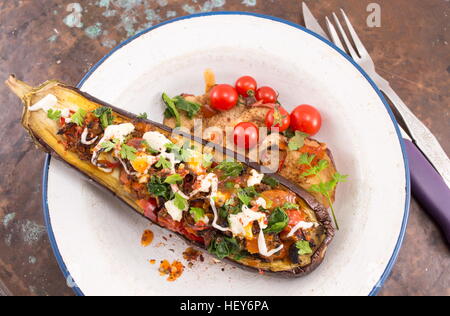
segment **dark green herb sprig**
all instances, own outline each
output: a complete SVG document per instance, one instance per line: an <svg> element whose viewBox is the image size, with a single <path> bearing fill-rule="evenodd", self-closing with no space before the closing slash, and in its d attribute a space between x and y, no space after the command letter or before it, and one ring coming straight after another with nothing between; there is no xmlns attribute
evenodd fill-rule
<svg viewBox="0 0 450 316"><path fill-rule="evenodd" d="M212 254L216 256L220 259L223 259L227 257L234 257L239 256L241 252L241 248L239 244L235 238L232 238L223 236L219 236L212 240L207 250Z"/></svg>
<svg viewBox="0 0 450 316"><path fill-rule="evenodd" d="M172 198L173 194L171 190L170 185L163 182L163 181L160 177L156 176L152 176L150 180L147 185L148 191L153 197L161 197L168 201Z"/></svg>
<svg viewBox="0 0 450 316"><path fill-rule="evenodd" d="M164 117L169 118L174 117L176 121L176 127L181 127L181 118L178 110L184 111L190 120L197 115L201 108L201 105L187 100L183 96L178 96L171 98L165 93L163 93L162 98L167 107L166 111L164 113Z"/></svg>
<svg viewBox="0 0 450 316"><path fill-rule="evenodd" d="M237 177L241 175L244 170L244 168L242 164L238 162L226 161L224 161L214 168L217 170L219 170L223 172L223 178L232 177Z"/></svg>
<svg viewBox="0 0 450 316"><path fill-rule="evenodd" d="M306 165L310 168L308 170L302 173L302 177L304 177L312 175L316 175L318 174L329 166L329 164L327 160L320 160L315 166L311 166L313 161L316 156L314 154L310 155L306 153L303 153L300 157L298 163L302 165Z"/></svg>
<svg viewBox="0 0 450 316"><path fill-rule="evenodd" d="M114 118L112 113L112 109L108 107L104 106L100 107L93 111L94 115L100 119L101 126L105 129L110 125L114 124L113 123Z"/></svg>
<svg viewBox="0 0 450 316"><path fill-rule="evenodd" d="M285 211L281 208L276 208L276 209L272 211L272 212L268 218L268 226L264 231L264 232L269 233L275 233L275 234L279 233L284 230L284 228L288 225L289 219L289 218Z"/></svg>
<svg viewBox="0 0 450 316"><path fill-rule="evenodd" d="M132 161L136 159L136 154L137 150L135 148L125 144L122 144L120 151L120 155L122 159L127 159L130 161Z"/></svg>
<svg viewBox="0 0 450 316"><path fill-rule="evenodd" d="M313 192L317 192L323 195L328 201L329 202L333 217L337 230L339 230L339 226L337 221L330 194L335 188L338 183L347 181L347 175L342 175L337 172L333 175L333 179L327 182L323 182L318 184L312 185L309 191Z"/></svg>

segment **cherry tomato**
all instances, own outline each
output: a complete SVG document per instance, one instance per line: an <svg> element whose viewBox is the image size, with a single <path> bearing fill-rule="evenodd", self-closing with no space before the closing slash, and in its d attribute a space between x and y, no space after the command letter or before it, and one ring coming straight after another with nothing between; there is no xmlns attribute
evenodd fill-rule
<svg viewBox="0 0 450 316"><path fill-rule="evenodd" d="M289 113L283 108L279 106L276 106L276 107L268 112L265 119L265 123L268 128L273 129L278 129L279 132L283 132L287 130L289 128L291 119Z"/></svg>
<svg viewBox="0 0 450 316"><path fill-rule="evenodd" d="M259 135L258 128L255 124L248 122L241 122L235 126L233 135L234 139L234 143L238 146L242 148L249 149L254 147L258 143Z"/></svg>
<svg viewBox="0 0 450 316"><path fill-rule="evenodd" d="M277 93L273 88L265 86L266 87L262 87L257 90L255 96L258 101L262 101L264 104L267 103L276 103L278 98L278 94Z"/></svg>
<svg viewBox="0 0 450 316"><path fill-rule="evenodd" d="M295 131L300 131L308 134L312 136L313 135L317 134L321 127L322 120L320 113L317 109L312 106L308 105L301 105L294 109L294 110L291 114L291 123L290 127Z"/></svg>
<svg viewBox="0 0 450 316"><path fill-rule="evenodd" d="M257 87L257 83L255 79L253 77L249 76L243 76L237 80L235 85L237 93L240 95L244 97L248 97L248 92L251 91L256 92Z"/></svg>
<svg viewBox="0 0 450 316"><path fill-rule="evenodd" d="M231 109L236 106L239 98L236 90L233 86L226 84L221 84L214 86L212 90L210 95L211 105L214 109L221 111L226 111Z"/></svg>

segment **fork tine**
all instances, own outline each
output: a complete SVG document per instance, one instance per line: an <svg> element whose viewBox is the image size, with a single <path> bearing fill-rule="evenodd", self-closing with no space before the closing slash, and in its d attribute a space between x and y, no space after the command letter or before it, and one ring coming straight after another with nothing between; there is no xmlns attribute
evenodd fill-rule
<svg viewBox="0 0 450 316"><path fill-rule="evenodd" d="M336 24L337 24L339 30L344 40L347 47L349 53L352 58L356 60L357 59L359 59L359 57L357 53L355 51L351 43L348 38L346 33L341 24L336 14L333 11L333 16Z"/></svg>
<svg viewBox="0 0 450 316"><path fill-rule="evenodd" d="M343 9L341 9L341 12L343 16L349 30L349 32L361 57L365 57L369 56L369 54L353 27L348 17Z"/></svg>
<svg viewBox="0 0 450 316"><path fill-rule="evenodd" d="M332 40L335 45L339 48L345 52L346 51L342 43L334 26L331 22L328 17L325 17L328 30L330 34Z"/></svg>

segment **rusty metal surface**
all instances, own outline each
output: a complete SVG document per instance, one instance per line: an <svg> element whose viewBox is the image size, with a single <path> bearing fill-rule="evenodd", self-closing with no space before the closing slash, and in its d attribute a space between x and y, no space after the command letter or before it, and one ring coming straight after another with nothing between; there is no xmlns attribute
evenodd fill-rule
<svg viewBox="0 0 450 316"><path fill-rule="evenodd" d="M7 74L14 73L32 83L39 83L49 78L57 78L74 86L92 65L116 45L140 30L170 18L201 11L233 10L250 11L272 15L300 23L300 2L293 0L270 1L266 0L151 0L122 0L64 1L0 0L0 72L6 80ZM317 0L306 2L320 19L341 7L348 13L383 76L390 80L394 88L420 119L429 127L449 154L450 67L449 28L450 2L443 0L379 0L382 12L381 28L369 28L366 24L368 0ZM19 123L21 109L18 100L0 84L0 104L2 111L0 118L0 137L2 141L0 155L0 295L74 295L61 273L51 250L44 226L41 205L41 177L44 155L29 142ZM450 251L437 227L413 200L405 243L396 266L380 294L385 295L450 295Z"/></svg>

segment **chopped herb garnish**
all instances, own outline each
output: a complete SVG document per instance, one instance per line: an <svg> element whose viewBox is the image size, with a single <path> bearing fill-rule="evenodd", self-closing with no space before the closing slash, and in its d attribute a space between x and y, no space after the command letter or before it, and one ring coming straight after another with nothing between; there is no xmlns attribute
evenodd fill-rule
<svg viewBox="0 0 450 316"><path fill-rule="evenodd" d="M312 254L313 252L312 250L309 242L305 240L301 240L296 242L295 245L298 250L298 253L300 256Z"/></svg>
<svg viewBox="0 0 450 316"><path fill-rule="evenodd" d="M165 93L163 93L162 96L162 98L167 107L166 111L164 112L164 116L167 118L175 117L176 123L176 127L180 127L181 125L181 120L180 115L177 109L173 100Z"/></svg>
<svg viewBox="0 0 450 316"><path fill-rule="evenodd" d="M125 144L124 143L121 147L120 151L120 155L122 159L127 159L130 161L132 161L136 159L136 152L137 152L136 148L130 146Z"/></svg>
<svg viewBox="0 0 450 316"><path fill-rule="evenodd" d="M226 182L225 184L225 188L228 189L234 189L235 185L235 183L231 182Z"/></svg>
<svg viewBox="0 0 450 316"><path fill-rule="evenodd" d="M237 195L239 199L243 204L248 206L253 199L258 196L258 193L256 191L254 186L253 186L245 188L239 190L237 194Z"/></svg>
<svg viewBox="0 0 450 316"><path fill-rule="evenodd" d="M108 126L113 124L114 117L113 117L112 113L112 109L108 107L104 106L103 106L99 108L98 108L93 112L95 116L99 118L103 129L106 129Z"/></svg>
<svg viewBox="0 0 450 316"><path fill-rule="evenodd" d="M182 197L179 193L175 193L174 204L177 208L181 210L185 210L188 207L188 203L186 199Z"/></svg>
<svg viewBox="0 0 450 316"><path fill-rule="evenodd" d="M300 206L296 204L290 203L285 203L282 207L282 209L286 211L287 210L300 209Z"/></svg>
<svg viewBox="0 0 450 316"><path fill-rule="evenodd" d="M114 141L106 141L101 144L101 148L104 149L104 152L108 152L114 149L116 145Z"/></svg>
<svg viewBox="0 0 450 316"><path fill-rule="evenodd" d="M177 109L185 111L189 119L191 119L195 116L197 115L201 108L201 105L187 100L184 97L180 96L176 96L176 97L172 99Z"/></svg>
<svg viewBox="0 0 450 316"><path fill-rule="evenodd" d="M242 164L238 162L222 161L215 169L222 171L224 175L224 178L231 177L237 177L241 175L244 170L244 168Z"/></svg>
<svg viewBox="0 0 450 316"><path fill-rule="evenodd" d="M237 256L241 253L241 248L236 239L234 238L220 236L215 239L213 239L208 248L208 251L212 254L216 256L220 259L222 259L226 257L230 257Z"/></svg>
<svg viewBox="0 0 450 316"><path fill-rule="evenodd" d="M60 119L61 115L61 111L59 110L55 110L49 109L47 112L47 117L51 119L56 121L56 120Z"/></svg>
<svg viewBox="0 0 450 316"><path fill-rule="evenodd" d="M156 166L156 168L168 169L172 167L172 166L171 162L170 162L165 158L161 156L155 166Z"/></svg>
<svg viewBox="0 0 450 316"><path fill-rule="evenodd" d="M165 199L166 200L170 200L172 195L172 192L170 187L168 184L164 184L160 178L156 176L152 176L147 186L148 188L148 192L154 197L161 197Z"/></svg>
<svg viewBox="0 0 450 316"><path fill-rule="evenodd" d="M289 149L292 151L294 151L298 150L304 146L304 142L305 140L309 135L305 133L298 131L296 131L295 134L290 140L288 144Z"/></svg>
<svg viewBox="0 0 450 316"><path fill-rule="evenodd" d="M342 175L337 172L333 175L333 179L327 182L323 182L318 184L312 185L309 190L309 191L313 192L317 192L323 195L328 201L329 202L332 213L336 227L339 231L339 226L336 218L334 209L330 194L335 188L338 183L346 181L348 176L346 175Z"/></svg>
<svg viewBox="0 0 450 316"><path fill-rule="evenodd" d="M194 220L196 223L200 221L205 215L205 213L203 209L201 208L191 207L189 213L193 216Z"/></svg>
<svg viewBox="0 0 450 316"><path fill-rule="evenodd" d="M141 113L137 116L137 118L142 119L148 119L148 114L145 112Z"/></svg>
<svg viewBox="0 0 450 316"><path fill-rule="evenodd" d="M268 185L273 188L277 187L279 185L279 181L273 178L268 176L264 176L263 181L262 179L262 183Z"/></svg>
<svg viewBox="0 0 450 316"><path fill-rule="evenodd" d="M169 176L165 179L164 183L172 184L181 183L183 181L183 177L180 177L182 176L178 174L174 174Z"/></svg>
<svg viewBox="0 0 450 316"><path fill-rule="evenodd" d="M280 208L276 208L270 215L268 218L268 226L264 231L264 232L271 233L280 233L287 225L289 221L289 217L288 216L284 210Z"/></svg>
<svg viewBox="0 0 450 316"><path fill-rule="evenodd" d="M140 144L144 145L146 152L150 154L155 155L160 153L159 151L152 148L146 140L144 140L140 142L142 143Z"/></svg>
<svg viewBox="0 0 450 316"><path fill-rule="evenodd" d="M213 162L213 155L208 153L204 153L206 154L203 154L202 162L202 166L205 168L210 168Z"/></svg>
<svg viewBox="0 0 450 316"><path fill-rule="evenodd" d="M76 113L73 114L71 118L71 121L75 123L80 126L83 126L84 124L85 118L87 114L87 111L81 108L79 108Z"/></svg>
<svg viewBox="0 0 450 316"><path fill-rule="evenodd" d="M321 160L314 166L312 166L312 163L316 156L314 154L310 155L306 153L303 153L300 157L298 163L302 165L306 165L310 167L309 168L308 170L302 173L302 177L304 177L318 174L322 171L327 168L329 164L327 160Z"/></svg>

